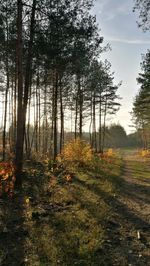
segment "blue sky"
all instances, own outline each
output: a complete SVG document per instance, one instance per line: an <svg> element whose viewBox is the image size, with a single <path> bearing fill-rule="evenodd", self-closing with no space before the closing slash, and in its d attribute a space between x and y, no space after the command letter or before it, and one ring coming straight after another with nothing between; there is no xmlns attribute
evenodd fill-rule
<svg viewBox="0 0 150 266"><path fill-rule="evenodd" d="M136 79L140 70L141 54L145 54L150 47L150 32L143 33L142 29L139 29L136 21L138 20L138 14L133 13L132 11L134 4L134 0L95 0L95 4L93 9L93 13L97 15L97 21L101 30L101 34L104 38L104 43L110 43L112 51L103 54L102 59L106 58L111 62L112 66L112 71L115 71L115 82L122 81L122 85L119 91L120 96L123 98L121 102L122 104L120 110L111 122L118 122L125 127L128 133L132 132L134 130L128 125L131 125L131 119L130 112L132 109L132 103L135 96L138 91L138 87Z"/></svg>

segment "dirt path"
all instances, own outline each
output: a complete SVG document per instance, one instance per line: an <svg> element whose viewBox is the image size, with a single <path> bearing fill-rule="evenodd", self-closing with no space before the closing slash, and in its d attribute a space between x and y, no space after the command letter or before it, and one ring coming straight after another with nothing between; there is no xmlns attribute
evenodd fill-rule
<svg viewBox="0 0 150 266"><path fill-rule="evenodd" d="M146 223L150 223L150 162L145 160L139 161L141 160L134 161L134 159L132 155L131 155L127 157L126 156L124 161L125 163L123 179L125 184L124 188L125 190L122 198L120 198L120 199L131 210Z"/></svg>
<svg viewBox="0 0 150 266"><path fill-rule="evenodd" d="M136 157L136 155L131 153L130 155L124 155L124 165L123 174L121 178L121 183L122 185L119 194L115 199L111 199L112 209L113 213L111 222L107 229L110 230L110 242L108 246L110 253L112 257L113 265L118 265L124 266L128 265L137 266L150 266L150 161Z"/></svg>

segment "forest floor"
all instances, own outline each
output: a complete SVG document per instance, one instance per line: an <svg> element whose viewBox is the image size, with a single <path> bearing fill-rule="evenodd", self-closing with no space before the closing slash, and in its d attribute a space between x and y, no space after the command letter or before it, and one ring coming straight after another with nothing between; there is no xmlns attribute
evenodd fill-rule
<svg viewBox="0 0 150 266"><path fill-rule="evenodd" d="M16 193L13 199L4 198L0 199L0 265L3 266L71 266L75 265L86 266L146 266L150 265L150 160L140 158L134 151L122 152L122 159L113 159L110 164L104 165L100 170L82 169L75 173L71 180L66 180L65 175L55 174L49 172L47 168L39 163L29 163L26 167L22 194Z"/></svg>

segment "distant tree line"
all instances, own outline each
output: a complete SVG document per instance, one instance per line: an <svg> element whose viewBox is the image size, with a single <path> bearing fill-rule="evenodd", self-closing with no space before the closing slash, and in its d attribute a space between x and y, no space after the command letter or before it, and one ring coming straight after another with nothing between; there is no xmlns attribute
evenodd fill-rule
<svg viewBox="0 0 150 266"><path fill-rule="evenodd" d="M147 55L143 55L143 60L141 64L141 73L139 73L139 78L138 76L137 80L140 86L140 89L134 100L133 114L134 122L135 122L137 131L143 143L143 147L146 149L150 147L150 50L148 50L146 54Z"/></svg>
<svg viewBox="0 0 150 266"><path fill-rule="evenodd" d="M142 55L141 70L137 79L138 84L140 85L140 89L134 100L133 107L133 120L136 127L137 133L141 141L144 148L146 149L150 148L150 50L148 50L146 54ZM133 10L139 12L139 20L138 24L143 30L144 31L149 31L150 29L150 1L148 0L135 0L135 5Z"/></svg>

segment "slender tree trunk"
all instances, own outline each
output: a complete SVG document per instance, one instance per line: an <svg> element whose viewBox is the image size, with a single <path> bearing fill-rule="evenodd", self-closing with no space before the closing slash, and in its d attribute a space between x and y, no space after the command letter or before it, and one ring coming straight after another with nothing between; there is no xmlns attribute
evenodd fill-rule
<svg viewBox="0 0 150 266"><path fill-rule="evenodd" d="M11 125L10 136L11 139L10 142L11 140L10 145L10 150L11 154L13 152L14 142L14 78L12 74L11 81L12 85L11 92L11 108L10 113L11 119L11 123L12 127Z"/></svg>
<svg viewBox="0 0 150 266"><path fill-rule="evenodd" d="M29 89L31 82L32 58L33 39L34 37L35 19L36 1L37 0L33 0L31 15L30 33L30 37L28 47L27 59L26 66L25 76L24 93L23 110L23 121L24 133L25 131L26 116L27 108L29 93Z"/></svg>
<svg viewBox="0 0 150 266"><path fill-rule="evenodd" d="M14 118L14 122L13 120L14 127L13 142L13 149L14 151L16 140L16 135L17 121L16 117L17 107L17 63L16 61L15 74L15 78L14 93L14 112L13 110L14 114L13 116Z"/></svg>
<svg viewBox="0 0 150 266"><path fill-rule="evenodd" d="M29 42L28 47L27 58L25 75L24 96L23 93L23 80L22 59L22 1L18 0L17 5L18 9L18 13L17 18L18 16L17 27L18 30L17 35L17 48L18 70L18 100L17 121L17 130L16 151L16 158L15 162L16 166L16 183L20 188L21 184L22 186L21 175L23 164L23 149L25 133L26 115L28 100L29 88L31 79L30 72L31 74L32 55L32 51L34 32L35 22L35 18L36 0L33 0L31 15L30 34Z"/></svg>
<svg viewBox="0 0 150 266"><path fill-rule="evenodd" d="M12 108L12 102L11 97L12 95L11 94L12 88L10 88L8 92L8 96L9 110L8 112L9 116L8 120L11 126L11 127L9 127L8 139L9 141L9 152L11 152L11 141L12 129L12 111L11 106Z"/></svg>
<svg viewBox="0 0 150 266"><path fill-rule="evenodd" d="M62 89L61 80L60 83L60 118L61 116L60 125L61 123L60 128L60 153L61 153L63 145L64 145L64 117L63 102L62 93Z"/></svg>
<svg viewBox="0 0 150 266"><path fill-rule="evenodd" d="M93 113L92 112L93 108L92 97L92 92L91 95L91 105L90 109L91 107L90 114L90 119L89 132L90 144L92 147L92 132L91 131L92 127Z"/></svg>
<svg viewBox="0 0 150 266"><path fill-rule="evenodd" d="M38 100L38 149L39 153L41 150L41 116L40 118L41 110L41 105L40 107L41 103L41 91L39 86Z"/></svg>
<svg viewBox="0 0 150 266"><path fill-rule="evenodd" d="M101 154L102 150L102 98L101 100L102 97L100 92L99 101L99 151Z"/></svg>
<svg viewBox="0 0 150 266"><path fill-rule="evenodd" d="M5 100L4 115L4 119L3 136L3 160L5 160L6 150L6 131L7 115L8 100L9 84L9 70L8 55L9 57L8 50L8 36L9 38L8 21L6 16L6 35L7 33L6 40L6 57L5 61L6 60L5 64L6 68L6 73L7 79L6 83ZM7 6L6 8L6 15L7 13Z"/></svg>
<svg viewBox="0 0 150 266"><path fill-rule="evenodd" d="M9 83L9 77L8 68L8 64L6 67L7 71L6 69L7 73L7 82L5 94L5 101L4 116L4 120L3 135L3 161L5 160L6 152L6 129L7 117L7 113L8 99Z"/></svg>
<svg viewBox="0 0 150 266"><path fill-rule="evenodd" d="M28 119L26 133L26 153L27 159L30 159L31 151L30 135L30 127L31 109L30 111L31 105L31 84L30 87L29 99L28 106Z"/></svg>
<svg viewBox="0 0 150 266"><path fill-rule="evenodd" d="M47 100L47 86L46 82L47 84L46 78L47 80L47 73L45 73L45 81L44 96L44 109L43 124L43 154L46 154L47 152L47 140L48 142L47 137L48 139L47 134L47 102L46 104Z"/></svg>
<svg viewBox="0 0 150 266"><path fill-rule="evenodd" d="M81 81L79 76L78 78L78 84L79 98L79 134L80 138L82 138L82 134L83 120L83 92L81 86Z"/></svg>
<svg viewBox="0 0 150 266"><path fill-rule="evenodd" d="M56 69L56 75L55 79L56 77L55 84L54 99L54 160L56 159L57 155L57 109L58 93L58 73Z"/></svg>
<svg viewBox="0 0 150 266"><path fill-rule="evenodd" d="M53 80L52 95L52 102L51 117L51 125L50 140L50 149L49 153L50 155L50 159L54 158L54 106L55 90L55 85L54 72L53 74Z"/></svg>
<svg viewBox="0 0 150 266"><path fill-rule="evenodd" d="M105 139L106 127L106 123L107 109L107 95L105 101L104 114L104 118L103 131L102 147L102 154L104 151L105 143Z"/></svg>
<svg viewBox="0 0 150 266"><path fill-rule="evenodd" d="M92 140L93 144L93 147L97 153L97 144L96 129L96 112L95 107L96 109L95 102L95 96L96 98L95 93L94 91L93 100L93 124L92 122L93 126L93 131L92 129L93 133L92 131L93 141Z"/></svg>
<svg viewBox="0 0 150 266"><path fill-rule="evenodd" d="M70 107L71 109L70 110L71 124L71 138L72 140L73 132L73 114L72 103Z"/></svg>
<svg viewBox="0 0 150 266"><path fill-rule="evenodd" d="M78 90L77 92L76 100L75 107L75 140L77 137L77 130L78 126L77 128L78 120Z"/></svg>
<svg viewBox="0 0 150 266"><path fill-rule="evenodd" d="M36 113L36 117L35 122L36 120L35 125L35 150L37 154L39 146L38 143L38 132L39 116L39 110L38 103L39 105L38 101L38 97L39 85L39 73L37 73L36 87L35 100L35 105L36 109L35 107Z"/></svg>
<svg viewBox="0 0 150 266"><path fill-rule="evenodd" d="M17 104L18 102L17 111L17 127L16 146L16 156L15 160L16 172L16 185L17 187L21 187L22 185L22 179L20 174L22 170L23 160L23 143L24 139L23 128L23 76L22 57L22 11L22 0L18 0L17 3L17 10L18 14L17 15L17 67L18 87L18 91Z"/></svg>

